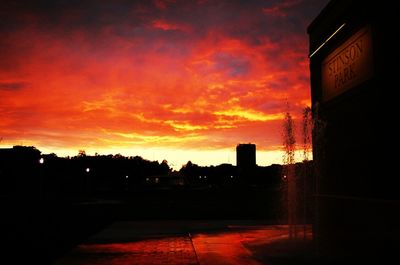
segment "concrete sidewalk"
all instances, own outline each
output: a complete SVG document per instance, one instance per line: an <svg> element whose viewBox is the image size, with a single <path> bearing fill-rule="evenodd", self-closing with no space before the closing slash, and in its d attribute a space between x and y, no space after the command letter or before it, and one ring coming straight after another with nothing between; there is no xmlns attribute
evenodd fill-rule
<svg viewBox="0 0 400 265"><path fill-rule="evenodd" d="M57 265L82 265L143 264L147 265L154 264L184 264L188 265L195 264L205 265L242 264L254 265L261 264L282 264L282 257L288 256L286 243L282 245L282 242L288 242L287 226L276 226L266 225L256 221L242 221L228 220L226 221L175 221L117 222L92 237L55 263ZM309 239L311 235L309 229L306 235Z"/></svg>

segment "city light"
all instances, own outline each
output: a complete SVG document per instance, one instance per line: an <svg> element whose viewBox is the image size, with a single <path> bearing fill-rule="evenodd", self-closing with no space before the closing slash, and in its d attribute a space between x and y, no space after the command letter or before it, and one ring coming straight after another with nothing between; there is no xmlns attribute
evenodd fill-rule
<svg viewBox="0 0 400 265"><path fill-rule="evenodd" d="M90 167L86 168L86 172L89 173L90 172L90 168L88 168Z"/></svg>
<svg viewBox="0 0 400 265"><path fill-rule="evenodd" d="M44 164L44 158L40 158L39 161L40 164Z"/></svg>

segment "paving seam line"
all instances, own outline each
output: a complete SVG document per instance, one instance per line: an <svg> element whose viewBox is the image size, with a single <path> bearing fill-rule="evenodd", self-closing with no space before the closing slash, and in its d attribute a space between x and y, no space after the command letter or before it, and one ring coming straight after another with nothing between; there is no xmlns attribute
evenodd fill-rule
<svg viewBox="0 0 400 265"><path fill-rule="evenodd" d="M196 257L197 264L200 265L199 259L197 253L197 252L194 245L192 238L192 236L190 232L188 232L188 234L192 247Z"/></svg>

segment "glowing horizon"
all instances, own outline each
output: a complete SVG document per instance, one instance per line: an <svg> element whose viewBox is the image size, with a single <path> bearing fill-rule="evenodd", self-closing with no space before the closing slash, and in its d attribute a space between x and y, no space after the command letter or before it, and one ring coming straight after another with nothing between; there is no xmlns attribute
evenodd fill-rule
<svg viewBox="0 0 400 265"><path fill-rule="evenodd" d="M257 164L268 165L281 160L281 130L282 118L289 101L293 115L299 115L302 108L310 104L307 34L304 29L325 3L317 0L255 1L244 3L232 1L184 1L156 0L131 3L119 1L94 5L92 1L82 1L79 5L55 1L38 6L28 1L6 2L0 15L0 31L4 37L0 40L0 136L0 147L10 147L14 145L33 145L46 154L53 152L60 156L77 155L80 149L88 153L138 155L151 160L166 160L177 169L189 160L200 165L213 165L235 161L235 148L237 144L250 142L257 145Z"/></svg>

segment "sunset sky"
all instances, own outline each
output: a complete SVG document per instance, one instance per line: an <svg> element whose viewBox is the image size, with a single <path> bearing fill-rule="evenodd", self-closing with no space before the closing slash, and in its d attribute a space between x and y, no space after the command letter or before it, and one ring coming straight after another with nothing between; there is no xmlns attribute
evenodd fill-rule
<svg viewBox="0 0 400 265"><path fill-rule="evenodd" d="M289 102L290 110L295 117L300 115L301 109L310 104L307 26L326 4L326 0L243 1L219 0L90 1L49 0L45 1L0 1L0 147L10 147L14 145L33 145L45 153L53 152L60 156L77 155L80 149L88 153L138 155L151 160L167 160L172 167L178 169L189 160L200 165L236 164L235 148L238 143L253 143L257 145L257 164L264 165L282 162L282 118Z"/></svg>

